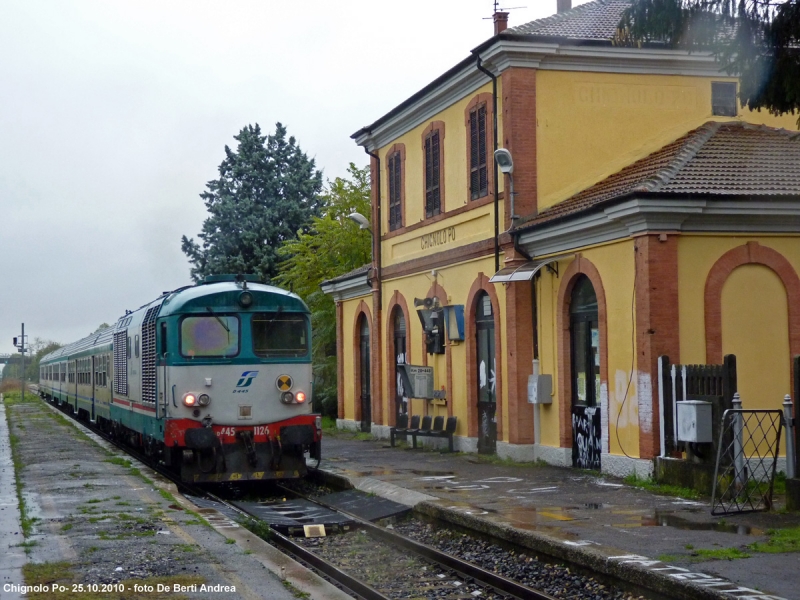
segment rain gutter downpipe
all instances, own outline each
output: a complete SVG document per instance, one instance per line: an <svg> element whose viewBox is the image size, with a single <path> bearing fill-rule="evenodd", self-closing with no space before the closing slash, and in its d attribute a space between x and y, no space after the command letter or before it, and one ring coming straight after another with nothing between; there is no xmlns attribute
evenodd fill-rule
<svg viewBox="0 0 800 600"><path fill-rule="evenodd" d="M499 271L500 267L499 262L499 201L498 197L499 193L498 168L497 162L494 158L494 153L498 148L497 89L497 77L490 71L483 66L480 56L476 54L476 68L492 79L493 121L493 148L492 157L494 178L493 182L494 202L494 244L495 272Z"/></svg>
<svg viewBox="0 0 800 600"><path fill-rule="evenodd" d="M368 150L365 145L364 150L369 156L375 159L377 164L376 171L376 210L377 212L376 217L377 223L373 223L373 254L376 264L377 296L378 306L382 307L382 290L381 267L381 233L382 229L381 204L381 161L379 155Z"/></svg>

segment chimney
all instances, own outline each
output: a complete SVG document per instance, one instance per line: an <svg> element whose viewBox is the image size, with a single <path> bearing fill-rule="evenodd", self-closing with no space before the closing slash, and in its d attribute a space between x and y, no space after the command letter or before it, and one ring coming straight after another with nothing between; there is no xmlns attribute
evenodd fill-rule
<svg viewBox="0 0 800 600"><path fill-rule="evenodd" d="M495 12L493 16L494 24L494 35L497 35L507 29L508 23L508 12Z"/></svg>
<svg viewBox="0 0 800 600"><path fill-rule="evenodd" d="M557 12L559 14L572 9L572 0L557 0Z"/></svg>

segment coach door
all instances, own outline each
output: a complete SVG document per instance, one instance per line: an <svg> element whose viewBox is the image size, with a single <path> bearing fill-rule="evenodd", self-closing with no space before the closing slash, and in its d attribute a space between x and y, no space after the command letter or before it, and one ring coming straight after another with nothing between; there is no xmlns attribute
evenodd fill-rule
<svg viewBox="0 0 800 600"><path fill-rule="evenodd" d="M368 321L366 315L362 314L360 321L359 365L360 381L361 425L361 432L370 432L371 428L371 381L370 372L371 368L370 345L370 330Z"/></svg>
<svg viewBox="0 0 800 600"><path fill-rule="evenodd" d="M496 423L496 367L495 330L494 317L490 298L487 293L482 293L477 299L476 322L477 361L478 405L478 453L491 454L496 451L497 428Z"/></svg>
<svg viewBox="0 0 800 600"><path fill-rule="evenodd" d="M601 416L598 404L600 393L600 347L597 298L590 280L585 275L581 275L573 288L570 310L571 371L572 383L572 452L573 466L586 469L600 469L601 441Z"/></svg>

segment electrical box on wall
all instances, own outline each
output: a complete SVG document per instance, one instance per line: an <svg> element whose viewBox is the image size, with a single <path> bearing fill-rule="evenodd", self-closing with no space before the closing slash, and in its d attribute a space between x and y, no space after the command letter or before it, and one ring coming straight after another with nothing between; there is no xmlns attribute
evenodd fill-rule
<svg viewBox="0 0 800 600"><path fill-rule="evenodd" d="M552 404L552 375L530 375L528 381L528 402L532 404Z"/></svg>
<svg viewBox="0 0 800 600"><path fill-rule="evenodd" d="M704 443L712 443L712 403L705 401L693 400L677 401L677 418L678 440L683 442Z"/></svg>

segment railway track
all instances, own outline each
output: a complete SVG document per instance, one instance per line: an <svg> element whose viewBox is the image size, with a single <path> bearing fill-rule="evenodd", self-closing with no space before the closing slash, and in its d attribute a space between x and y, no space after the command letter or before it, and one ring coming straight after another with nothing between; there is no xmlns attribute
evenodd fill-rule
<svg viewBox="0 0 800 600"><path fill-rule="evenodd" d="M284 496L294 498L343 516L339 521L348 525L331 529L342 533L331 538L303 537L292 538L271 527L265 539L355 597L367 600L387 600L391 598L436 598L457 600L469 598L555 600L554 596L515 581L400 534L389 527L382 527L349 511L281 485L276 485ZM242 520L263 525L254 529L265 531L270 523L264 520L262 512L248 509L246 503L229 500L211 492L180 481L173 472L153 462L150 458L113 438L76 415L62 410L66 414L132 457L148 465L161 475L174 483L184 492L199 499L207 499L220 506L227 515L240 515ZM310 523L310 533L321 533L319 524ZM581 595L569 594L569 598L595 598L594 594Z"/></svg>

